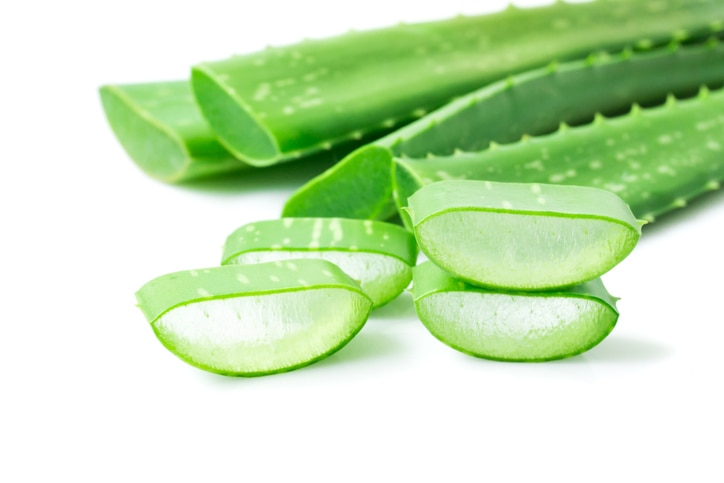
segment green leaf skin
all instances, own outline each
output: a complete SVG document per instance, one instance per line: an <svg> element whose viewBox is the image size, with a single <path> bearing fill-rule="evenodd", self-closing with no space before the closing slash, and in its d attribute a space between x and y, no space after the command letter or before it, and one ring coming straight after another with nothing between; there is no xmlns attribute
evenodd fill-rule
<svg viewBox="0 0 724 483"><path fill-rule="evenodd" d="M542 135L553 131L562 123L578 124L589 121L597 113L617 113L635 103L647 104L663 100L667 94L692 95L701 85L720 86L724 81L724 46L716 38L703 43L681 46L675 43L666 47L644 52L624 51L616 55L598 54L585 59L529 71L492 84L455 100L424 117L350 154L339 163L306 184L291 196L284 207L283 216L343 216L357 218L384 219L393 213L390 173L393 156L419 158L431 155L452 155L456 150L475 151L486 148L491 142L507 144L519 141L523 135ZM352 186L363 195L350 198L347 194Z"/></svg>
<svg viewBox="0 0 724 483"><path fill-rule="evenodd" d="M510 290L548 290L579 284L604 274L626 257L634 248L641 234L640 225L624 202L613 193L602 189L571 186L518 183L501 183L468 181L442 181L426 185L409 198L408 211L419 247L431 261L456 277L475 285Z"/></svg>
<svg viewBox="0 0 724 483"><path fill-rule="evenodd" d="M270 260L286 260L300 258L321 258L336 264L361 286L373 301L373 308L379 307L398 296L409 284L417 256L417 247L414 237L402 227L378 221L327 218L286 218L278 220L260 221L239 227L227 238L221 264L236 264L257 263Z"/></svg>
<svg viewBox="0 0 724 483"><path fill-rule="evenodd" d="M469 17L462 16L442 21L399 26L304 42L195 66L192 71L192 85L201 110L224 145L233 153L253 165L264 166L399 125L458 96L510 74L542 66L554 59L562 61L580 58L596 50L616 50L639 41L646 45L659 45L669 41L673 34L695 38L710 34L713 28L722 29L716 21L724 19L724 5L718 0L662 0L654 4L649 1L608 0L576 4L560 2L544 7L526 9L510 8L500 13Z"/></svg>
<svg viewBox="0 0 724 483"><path fill-rule="evenodd" d="M329 355L343 347L362 327L367 320L372 303L360 287L335 265L323 260L311 259L250 265L233 265L172 273L151 280L136 293L138 304L164 346L187 363L207 371L234 376L254 376L287 371L308 365Z"/></svg>
<svg viewBox="0 0 724 483"><path fill-rule="evenodd" d="M647 109L634 108L628 115L607 119L600 116L591 124L574 128L564 128L552 134L528 139L514 144L498 146L476 153L463 153L447 157L436 157L424 160L395 159L395 196L403 207L407 198L420 186L443 179L474 179L505 182L544 183L598 187L614 192L628 204L636 217L651 222L659 215L686 205L687 201L705 192L718 189L724 177L724 90L713 92L703 89L696 98L677 101L671 96L666 105Z"/></svg>
<svg viewBox="0 0 724 483"><path fill-rule="evenodd" d="M415 267L412 291L416 310L420 319L433 336L454 349L473 356L500 361L521 362L546 361L570 357L587 351L602 341L613 329L618 319L616 299L607 292L599 278L570 288L547 292L530 292L496 291L473 286L457 280L429 261Z"/></svg>
<svg viewBox="0 0 724 483"><path fill-rule="evenodd" d="M153 177L166 182L178 182L196 178L218 175L250 168L247 164L238 160L221 145L196 106L189 83L185 81L123 85L107 85L100 88L101 101L109 124L125 151L142 170Z"/></svg>

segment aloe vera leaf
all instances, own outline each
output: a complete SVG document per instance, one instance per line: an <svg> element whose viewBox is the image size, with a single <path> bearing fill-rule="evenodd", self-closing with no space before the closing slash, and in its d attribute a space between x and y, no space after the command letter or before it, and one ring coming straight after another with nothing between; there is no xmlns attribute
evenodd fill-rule
<svg viewBox="0 0 724 483"><path fill-rule="evenodd" d="M619 315L616 306L617 299L609 294L599 278L569 288L546 292L497 291L473 286L453 277L429 261L414 267L412 292L417 315L431 334L450 347L467 354L488 359L507 361L545 361L570 357L587 351L602 341L613 330Z"/></svg>
<svg viewBox="0 0 724 483"><path fill-rule="evenodd" d="M327 218L286 218L278 220L261 221L242 226L229 235L224 246L222 264L244 264L303 258L322 258L335 264L357 282L373 301L373 308L379 307L398 296L410 283L417 255L417 247L413 235L398 225L376 221Z"/></svg>
<svg viewBox="0 0 724 483"><path fill-rule="evenodd" d="M455 276L475 285L514 290L548 290L581 283L604 274L626 257L634 248L641 234L640 223L634 218L627 205L612 192L597 188L529 183L498 183L486 181L463 180L459 181L442 181L426 185L410 197L407 209L420 249L436 264Z"/></svg>
<svg viewBox="0 0 724 483"><path fill-rule="evenodd" d="M669 99L664 106L642 109L635 106L628 115L609 119L598 116L592 124L573 128L564 127L553 134L528 139L514 144L498 146L478 153L463 153L447 157L438 157L422 160L395 158L395 183L396 197L403 207L406 199L420 186L442 179L481 179L493 181L550 183L596 187L613 191L628 204L636 217L652 223L658 215L686 205L688 201L705 192L718 189L724 176L724 90L710 91L704 88L695 98L684 100Z"/></svg>
<svg viewBox="0 0 724 483"><path fill-rule="evenodd" d="M287 371L308 365L329 355L343 347L363 326L368 317L372 303L353 280L332 263L318 259L248 265L234 265L178 272L161 276L145 284L136 294L139 305L161 343L174 354L191 365L215 373L238 376L254 376Z"/></svg>
<svg viewBox="0 0 724 483"><path fill-rule="evenodd" d="M655 5L647 1L619 1L609 0L578 4L558 2L550 6L527 9L510 8L500 13L393 27L304 42L195 66L192 71L192 85L201 110L224 145L234 154L254 165L264 166L370 133L379 132L414 118L415 114L438 107L451 99L509 74L541 66L556 58L561 61L582 57L597 49L619 49L642 39L646 45L667 42L675 31L693 38L710 33L712 21L724 19L724 6L717 0L662 0Z"/></svg>
<svg viewBox="0 0 724 483"><path fill-rule="evenodd" d="M221 145L196 106L189 83L184 81L124 85L108 85L101 87L100 94L105 113L112 130L127 153L143 171L155 178L169 182L177 182L207 176L216 175L250 168L247 164L238 160Z"/></svg>
<svg viewBox="0 0 724 483"><path fill-rule="evenodd" d="M555 130L561 122L580 123L592 118L596 112L612 113L628 107L635 102L644 104L661 100L668 94L689 95L702 85L720 85L724 80L724 46L715 38L703 43L683 47L677 44L645 52L624 51L616 55L593 55L586 59L550 66L516 75L490 85L457 99L424 117L350 154L341 161L297 190L287 201L282 216L342 216L358 218L383 219L394 213L390 173L393 156L423 158L429 155L451 155L457 150L474 151L487 147L491 142L508 143L519 141L523 135L541 135ZM352 198L346 195L351 189L361 194Z"/></svg>

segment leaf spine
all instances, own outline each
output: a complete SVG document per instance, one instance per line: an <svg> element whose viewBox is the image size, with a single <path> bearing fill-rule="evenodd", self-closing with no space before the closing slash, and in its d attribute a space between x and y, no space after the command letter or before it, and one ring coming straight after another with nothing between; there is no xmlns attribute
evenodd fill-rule
<svg viewBox="0 0 724 483"><path fill-rule="evenodd" d="M678 42L682 42L687 40L691 37L688 31L684 29L680 29L675 31L674 31L672 36L672 40Z"/></svg>
<svg viewBox="0 0 724 483"><path fill-rule="evenodd" d="M600 56L595 53L591 53L586 57L585 61L585 65L588 66L593 66L600 63Z"/></svg>
<svg viewBox="0 0 724 483"><path fill-rule="evenodd" d="M647 38L644 38L637 41L635 45L637 49L644 51L651 50L649 49L653 48L654 44L652 40Z"/></svg>

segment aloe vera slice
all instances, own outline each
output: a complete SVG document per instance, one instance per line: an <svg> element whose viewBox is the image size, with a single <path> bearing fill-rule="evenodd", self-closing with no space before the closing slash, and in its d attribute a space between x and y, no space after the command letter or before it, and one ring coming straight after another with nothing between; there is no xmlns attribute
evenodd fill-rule
<svg viewBox="0 0 724 483"><path fill-rule="evenodd" d="M169 182L177 182L207 176L248 169L248 165L238 160L221 145L196 106L189 83L185 81L122 85L108 85L101 87L100 94L107 120L122 146L139 167L152 177Z"/></svg>
<svg viewBox="0 0 724 483"><path fill-rule="evenodd" d="M197 65L192 72L193 89L202 111L224 145L234 154L254 165L265 166L343 141L386 130L481 86L510 74L542 66L554 59L561 61L580 58L596 50L620 49L641 40L649 46L668 42L675 31L694 39L711 32L711 23L724 18L724 7L719 0L660 0L653 6L649 1L613 1L572 4L557 2L550 6L526 9L511 8L499 13L470 17L461 16L443 21L406 25L315 40Z"/></svg>
<svg viewBox="0 0 724 483"><path fill-rule="evenodd" d="M492 181L549 183L595 187L613 191L627 203L636 217L652 222L660 215L687 205L688 201L706 192L718 189L724 177L724 89L713 91L702 89L697 97L684 100L669 99L664 106L645 109L634 107L628 115L607 119L599 115L591 124L573 128L563 127L553 134L531 138L514 144L497 146L477 153L463 153L421 160L396 158L394 174L395 198L401 207L405 206L407 198L421 186L444 179L488 180Z"/></svg>
<svg viewBox="0 0 724 483"><path fill-rule="evenodd" d="M416 121L350 153L341 161L297 190L287 201L283 212L283 216L340 216L383 220L394 212L390 175L393 156L421 159L431 156L451 155L458 151L476 151L486 148L492 143L506 144L516 142L526 135L536 136L555 131L561 123L585 123L597 113L616 113L629 108L632 103L646 104L664 100L667 94L693 95L701 85L720 86L724 81L724 46L715 38L691 45L680 45L675 42L665 47L638 53L629 49L614 55L600 53L581 60L551 65L509 77L491 84L461 97ZM360 194L351 199L346 195L352 189Z"/></svg>
<svg viewBox="0 0 724 483"><path fill-rule="evenodd" d="M475 285L520 290L542 290L574 285L600 276L624 259L634 248L641 234L641 223L636 220L625 203L613 193L601 189L571 186L516 183L469 181L442 181L425 186L409 198L408 212L421 250L435 263L457 277Z"/></svg>
<svg viewBox="0 0 724 483"><path fill-rule="evenodd" d="M370 300L350 278L335 265L323 260L297 260L293 262L280 262L251 265L236 265L178 272L159 277L145 284L136 294L139 305L161 343L185 362L207 371L234 376L254 376L287 371L308 365L329 355L343 347L365 324L372 304Z"/></svg>
<svg viewBox="0 0 724 483"><path fill-rule="evenodd" d="M372 300L375 307L381 306L399 295L410 282L417 255L417 247L413 235L401 227L389 223L347 219L323 218L285 218L277 220L262 221L242 226L229 235L224 246L222 264L245 264L304 258L320 258L335 264L356 281Z"/></svg>
<svg viewBox="0 0 724 483"><path fill-rule="evenodd" d="M585 352L601 342L613 330L619 315L616 306L617 299L610 295L599 278L569 288L548 292L495 291L470 285L456 279L429 261L415 267L412 290L416 311L420 319L433 336L449 346L464 353L482 358L505 361L544 361L565 358Z"/></svg>

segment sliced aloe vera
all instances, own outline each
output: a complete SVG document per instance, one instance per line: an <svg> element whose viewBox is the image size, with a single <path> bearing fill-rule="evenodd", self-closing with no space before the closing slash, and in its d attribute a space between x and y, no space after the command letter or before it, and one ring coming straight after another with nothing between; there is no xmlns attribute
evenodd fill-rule
<svg viewBox="0 0 724 483"><path fill-rule="evenodd" d="M239 376L255 376L292 370L312 363L329 355L341 348L362 328L368 317L372 303L352 279L333 264L323 260L297 260L293 262L280 262L243 266L237 265L179 272L161 276L145 284L136 294L139 306L164 346L187 363L211 372Z"/></svg>
<svg viewBox="0 0 724 483"><path fill-rule="evenodd" d="M618 319L616 299L609 294L599 278L582 284L552 292L531 292L497 291L473 286L456 279L429 261L414 268L413 294L416 311L421 321L436 338L453 348L468 354L489 359L508 361L542 361L565 358L587 351L603 340L613 329Z"/></svg>
<svg viewBox="0 0 724 483"><path fill-rule="evenodd" d="M185 81L125 85L105 85L100 90L101 100L109 123L119 141L128 154L142 170L151 176L169 183L245 169L250 167L236 158L221 145L196 106L189 83Z"/></svg>
<svg viewBox="0 0 724 483"><path fill-rule="evenodd" d="M283 219L257 222L240 227L227 238L224 248L222 264L245 264L304 258L319 258L327 260L338 266L361 286L372 300L376 308L398 296L410 282L417 254L417 249L414 237L403 228L389 223L347 219L325 218L285 218Z"/></svg>
<svg viewBox="0 0 724 483"><path fill-rule="evenodd" d="M408 212L420 247L428 258L455 276L476 285L521 290L542 290L573 285L598 277L623 260L633 249L641 234L641 223L635 219L627 205L614 193L602 189L571 186L462 180L432 183L422 188L409 198Z"/></svg>

